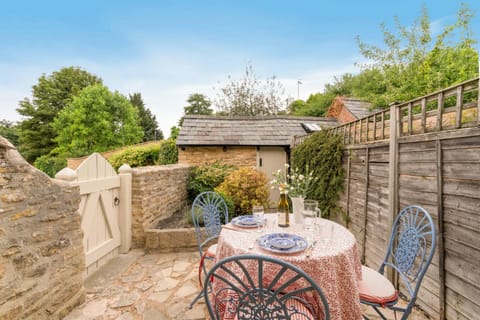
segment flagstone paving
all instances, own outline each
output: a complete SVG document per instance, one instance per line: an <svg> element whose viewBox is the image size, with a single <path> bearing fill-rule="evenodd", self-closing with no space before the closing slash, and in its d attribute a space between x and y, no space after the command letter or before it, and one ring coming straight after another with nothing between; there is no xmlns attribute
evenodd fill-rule
<svg viewBox="0 0 480 320"><path fill-rule="evenodd" d="M203 299L199 300L191 310L187 306L199 292L198 277L198 252L166 253L158 253L144 254L144 250L132 250L128 254L119 256L104 266L95 274L86 280L85 284L87 293L86 302L81 306L71 312L65 319L94 320L121 319L121 320L180 319L190 320L207 319L207 311Z"/></svg>
<svg viewBox="0 0 480 320"><path fill-rule="evenodd" d="M199 292L198 275L198 252L158 253L145 254L143 250L137 249L131 251L112 260L85 281L85 285L87 294L85 303L72 311L64 320L108 320L112 319L127 320L165 320L170 319L201 320L209 318L204 300L200 299L190 310L187 306ZM409 319L417 320L428 319L416 309ZM371 310L363 308L374 319L378 319ZM393 313L387 317L394 320Z"/></svg>

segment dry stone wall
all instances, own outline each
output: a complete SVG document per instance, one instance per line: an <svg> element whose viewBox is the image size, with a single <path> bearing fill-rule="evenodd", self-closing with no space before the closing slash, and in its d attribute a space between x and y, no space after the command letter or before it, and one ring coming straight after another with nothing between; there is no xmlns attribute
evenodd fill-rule
<svg viewBox="0 0 480 320"><path fill-rule="evenodd" d="M135 168L132 171L132 246L136 248L141 248L145 247L146 239L145 230L150 228L155 225L159 220L167 218L177 211L183 209L187 202L187 181L190 169L189 165L175 164L174 165L150 166Z"/></svg>
<svg viewBox="0 0 480 320"><path fill-rule="evenodd" d="M178 163L194 165L200 165L217 161L228 164L235 165L241 167L256 167L257 163L257 158L256 147L228 147L224 148L220 146L201 147L193 146L188 146L183 149L179 147L179 152Z"/></svg>
<svg viewBox="0 0 480 320"><path fill-rule="evenodd" d="M80 200L78 187L71 187L59 181L53 180L27 163L7 140L0 136L0 319L62 319L70 310L84 301L83 273L85 265L80 217L77 212Z"/></svg>

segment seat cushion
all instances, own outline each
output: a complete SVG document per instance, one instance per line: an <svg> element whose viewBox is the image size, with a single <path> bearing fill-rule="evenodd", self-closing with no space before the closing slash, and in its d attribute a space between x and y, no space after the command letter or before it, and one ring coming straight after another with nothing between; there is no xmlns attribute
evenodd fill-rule
<svg viewBox="0 0 480 320"><path fill-rule="evenodd" d="M367 301L367 302L376 303L380 305L384 305L391 302L395 302L398 298L398 293L392 284L388 279L378 272L366 266L362 266L362 279L359 283L359 288L360 300Z"/></svg>

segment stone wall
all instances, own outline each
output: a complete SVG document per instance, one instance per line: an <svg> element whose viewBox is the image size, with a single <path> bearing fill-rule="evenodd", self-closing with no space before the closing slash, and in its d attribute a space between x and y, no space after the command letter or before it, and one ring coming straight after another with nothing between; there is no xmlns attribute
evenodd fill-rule
<svg viewBox="0 0 480 320"><path fill-rule="evenodd" d="M181 147L179 150L178 163L194 165L200 165L217 161L221 161L223 163L239 166L243 166L256 167L257 163L257 156L256 147L252 146L238 147L226 147L218 146L204 147L186 146L183 151Z"/></svg>
<svg viewBox="0 0 480 320"><path fill-rule="evenodd" d="M170 217L173 213L184 208L187 203L187 182L190 166L186 165L176 164L174 165L151 166L136 168L132 169L132 246L135 248L144 248L146 240L145 231L155 225L159 220Z"/></svg>
<svg viewBox="0 0 480 320"><path fill-rule="evenodd" d="M0 136L0 319L62 319L70 310L84 301L83 273L85 265L80 217L77 211L80 200L78 187L70 187L59 181L53 180L27 163L6 139Z"/></svg>

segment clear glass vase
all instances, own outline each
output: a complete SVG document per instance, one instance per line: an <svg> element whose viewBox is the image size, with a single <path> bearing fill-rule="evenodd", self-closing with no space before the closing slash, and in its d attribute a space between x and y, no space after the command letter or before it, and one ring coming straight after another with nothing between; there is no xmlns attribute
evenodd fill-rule
<svg viewBox="0 0 480 320"><path fill-rule="evenodd" d="M302 224L303 222L303 215L302 213L304 205L304 198L302 197L290 197L292 204L292 210L295 224Z"/></svg>

